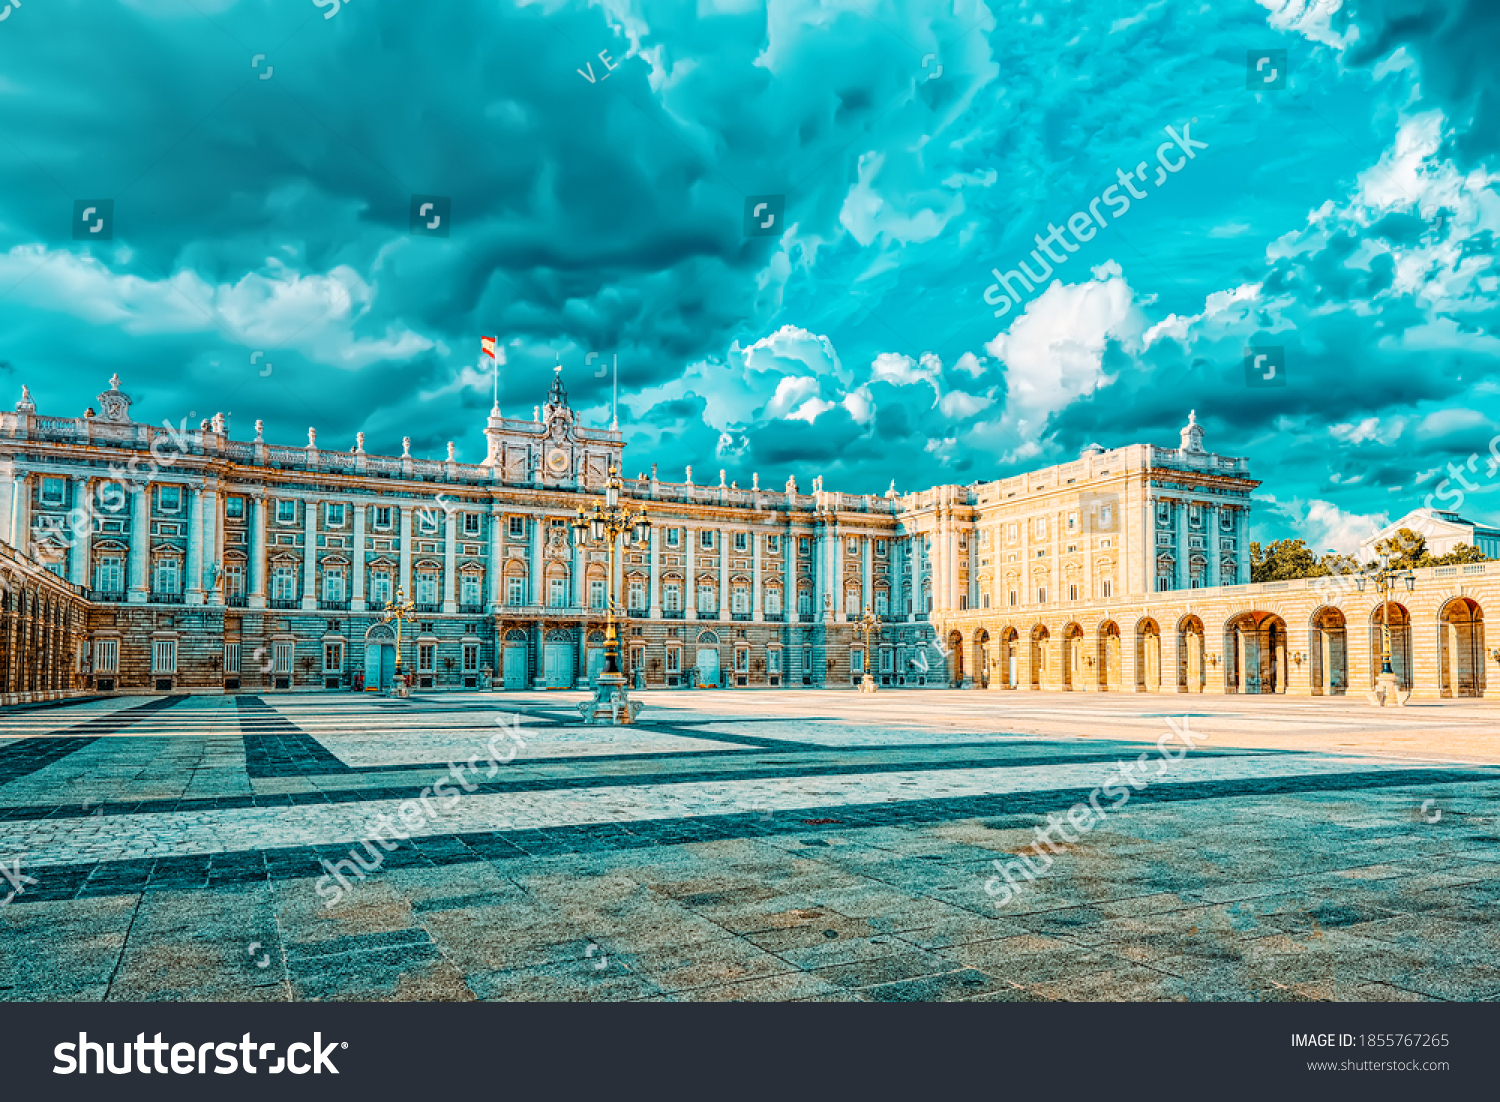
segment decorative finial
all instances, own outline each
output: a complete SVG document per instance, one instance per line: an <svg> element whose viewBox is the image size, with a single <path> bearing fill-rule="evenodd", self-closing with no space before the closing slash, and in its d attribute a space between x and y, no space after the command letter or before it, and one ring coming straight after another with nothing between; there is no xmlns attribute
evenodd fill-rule
<svg viewBox="0 0 1500 1102"><path fill-rule="evenodd" d="M120 379L117 373L111 375L110 384L112 390L119 390Z"/></svg>
<svg viewBox="0 0 1500 1102"><path fill-rule="evenodd" d="M356 433L356 453L364 453L365 436L365 432L361 431Z"/></svg>
<svg viewBox="0 0 1500 1102"><path fill-rule="evenodd" d="M752 481L752 490L759 491L758 472L753 472Z"/></svg>
<svg viewBox="0 0 1500 1102"><path fill-rule="evenodd" d="M263 420L257 419L254 426L255 430L255 435L254 439L258 442L263 440Z"/></svg>
<svg viewBox="0 0 1500 1102"><path fill-rule="evenodd" d="M686 475L685 480L686 484L693 485L692 468L690 465L686 467Z"/></svg>
<svg viewBox="0 0 1500 1102"><path fill-rule="evenodd" d="M447 462L454 462L455 456L455 444L450 440L447 444Z"/></svg>
<svg viewBox="0 0 1500 1102"><path fill-rule="evenodd" d="M1196 424L1195 414L1195 410L1190 410L1189 420L1189 424Z"/></svg>
<svg viewBox="0 0 1500 1102"><path fill-rule="evenodd" d="M213 431L218 434L223 435L226 431L226 421L223 413L219 412L214 415L211 422Z"/></svg>
<svg viewBox="0 0 1500 1102"><path fill-rule="evenodd" d="M403 452L402 458L410 458L410 450L411 438L408 436L402 438Z"/></svg>
<svg viewBox="0 0 1500 1102"><path fill-rule="evenodd" d="M720 485L722 489L726 484L726 473L725 469L720 469Z"/></svg>
<svg viewBox="0 0 1500 1102"><path fill-rule="evenodd" d="M308 432L308 449L316 449L316 431L314 427L309 427Z"/></svg>

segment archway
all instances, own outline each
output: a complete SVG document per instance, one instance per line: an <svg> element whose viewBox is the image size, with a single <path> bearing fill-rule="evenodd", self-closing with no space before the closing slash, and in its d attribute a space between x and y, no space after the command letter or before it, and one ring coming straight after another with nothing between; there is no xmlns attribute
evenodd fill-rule
<svg viewBox="0 0 1500 1102"><path fill-rule="evenodd" d="M1012 690L1018 688L1019 634L1013 626L1003 631L1000 644L1000 675L1004 686Z"/></svg>
<svg viewBox="0 0 1500 1102"><path fill-rule="evenodd" d="M1098 667L1098 691L1120 691L1122 684L1120 632L1118 626L1112 621L1106 621L1100 626L1098 634L1098 652L1096 660Z"/></svg>
<svg viewBox="0 0 1500 1102"><path fill-rule="evenodd" d="M1160 646L1160 627L1154 620L1147 618L1138 622L1136 628L1136 691L1159 692L1161 685Z"/></svg>
<svg viewBox="0 0 1500 1102"><path fill-rule="evenodd" d="M1045 626L1038 624L1031 631L1031 659L1030 680L1031 688L1037 690L1042 689L1048 682L1046 671L1051 649L1050 632Z"/></svg>
<svg viewBox="0 0 1500 1102"><path fill-rule="evenodd" d="M526 632L520 628L506 630L502 658L503 688L509 690L524 690L528 686L529 668L529 651Z"/></svg>
<svg viewBox="0 0 1500 1102"><path fill-rule="evenodd" d="M546 632L543 642L543 679L546 688L571 688L573 684L575 645L571 632L563 629L554 629Z"/></svg>
<svg viewBox="0 0 1500 1102"><path fill-rule="evenodd" d="M1084 663L1083 630L1077 623L1070 623L1065 627L1062 640L1061 669L1061 689L1070 690L1081 687L1083 680L1082 668Z"/></svg>
<svg viewBox="0 0 1500 1102"><path fill-rule="evenodd" d="M1326 606L1317 611L1311 621L1307 660L1310 666L1311 690L1314 695L1342 695L1346 692L1348 679L1347 660L1347 632L1346 619L1342 610L1336 607Z"/></svg>
<svg viewBox="0 0 1500 1102"><path fill-rule="evenodd" d="M1484 662L1485 658L1482 610L1473 599L1459 597L1448 601L1439 612L1438 641L1441 692L1443 697L1482 697L1485 686Z"/></svg>
<svg viewBox="0 0 1500 1102"><path fill-rule="evenodd" d="M990 637L986 629L981 628L974 635L972 668L976 671L975 678L978 685L983 688L988 688L991 676L989 646Z"/></svg>
<svg viewBox="0 0 1500 1102"><path fill-rule="evenodd" d="M1389 608L1391 663L1399 688L1409 691L1412 687L1411 664L1411 620L1409 612L1403 605L1393 601L1388 604L1376 604L1370 618L1371 688L1382 670L1382 627L1385 623L1385 608Z"/></svg>
<svg viewBox="0 0 1500 1102"><path fill-rule="evenodd" d="M597 688L597 677L603 673L605 664L605 633L596 629L588 633L585 646L586 660L586 673L587 683L590 688Z"/></svg>
<svg viewBox="0 0 1500 1102"><path fill-rule="evenodd" d="M1196 615L1188 615L1179 622L1177 630L1178 650L1177 668L1175 681L1177 692L1202 693L1205 687L1207 666L1205 645L1206 641L1204 624Z"/></svg>
<svg viewBox="0 0 1500 1102"><path fill-rule="evenodd" d="M950 686L957 687L961 686L964 680L965 671L962 634L957 630L952 630L947 637L947 666L948 682Z"/></svg>
<svg viewBox="0 0 1500 1102"><path fill-rule="evenodd" d="M1288 633L1285 621L1275 613L1253 610L1236 615L1225 623L1224 662L1226 669L1226 691L1244 694L1273 694L1287 692Z"/></svg>

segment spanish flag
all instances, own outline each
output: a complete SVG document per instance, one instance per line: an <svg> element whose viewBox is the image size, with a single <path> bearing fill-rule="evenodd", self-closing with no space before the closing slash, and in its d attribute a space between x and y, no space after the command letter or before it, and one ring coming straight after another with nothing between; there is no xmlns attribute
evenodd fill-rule
<svg viewBox="0 0 1500 1102"><path fill-rule="evenodd" d="M481 336L481 345L483 353L492 359L496 359L496 344L497 338L492 336Z"/></svg>

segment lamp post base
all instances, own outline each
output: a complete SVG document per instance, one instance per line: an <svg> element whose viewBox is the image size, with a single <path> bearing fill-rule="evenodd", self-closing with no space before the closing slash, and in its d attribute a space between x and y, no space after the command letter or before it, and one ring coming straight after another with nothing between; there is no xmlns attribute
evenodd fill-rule
<svg viewBox="0 0 1500 1102"><path fill-rule="evenodd" d="M878 687L873 677L867 672L863 676L859 686L860 693L875 693Z"/></svg>
<svg viewBox="0 0 1500 1102"><path fill-rule="evenodd" d="M1400 689L1394 672L1381 672L1377 677L1375 688L1366 693L1367 701L1374 706L1404 706L1412 693Z"/></svg>
<svg viewBox="0 0 1500 1102"><path fill-rule="evenodd" d="M586 725L632 725L643 705L629 699L626 679L623 674L605 672L598 676L593 699L582 703L578 707Z"/></svg>

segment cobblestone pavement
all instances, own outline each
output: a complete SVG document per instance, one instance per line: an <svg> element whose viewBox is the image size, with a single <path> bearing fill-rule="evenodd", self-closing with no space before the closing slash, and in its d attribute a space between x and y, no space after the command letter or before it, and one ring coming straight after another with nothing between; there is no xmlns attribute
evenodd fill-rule
<svg viewBox="0 0 1500 1102"><path fill-rule="evenodd" d="M15 1000L551 999L556 1000L1488 1000L1500 998L1500 929L1489 919L1500 888L1500 711L1479 701L1381 711L1349 701L928 691L876 694L794 692L650 693L638 728L596 730L576 725L578 693L454 694L400 701L343 695L132 698L0 713L0 962L0 997ZM1051 864L1028 882L1016 861L1049 820L1092 798L1100 816L1053 839ZM1157 747L1186 717L1199 746L1171 761ZM1138 783L1098 797L1123 763L1141 761ZM1008 866L1019 891L1002 893L997 864Z"/></svg>

